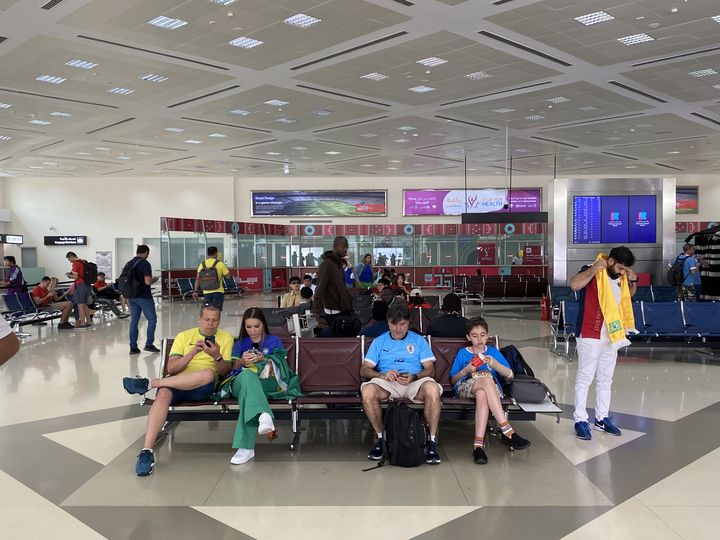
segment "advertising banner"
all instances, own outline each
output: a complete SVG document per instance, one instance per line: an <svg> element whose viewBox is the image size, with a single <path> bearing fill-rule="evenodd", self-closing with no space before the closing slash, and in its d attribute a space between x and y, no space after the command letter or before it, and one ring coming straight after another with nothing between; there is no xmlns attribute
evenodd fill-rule
<svg viewBox="0 0 720 540"><path fill-rule="evenodd" d="M465 213L507 212L511 211L524 212L541 212L542 204L541 189L512 189L508 198L508 189L456 189L454 190L403 190L403 216L438 215L458 215Z"/></svg>
<svg viewBox="0 0 720 540"><path fill-rule="evenodd" d="M322 216L345 217L380 216L387 216L387 191L251 191L251 216L256 217L283 216L288 217L303 216L307 217Z"/></svg>
<svg viewBox="0 0 720 540"><path fill-rule="evenodd" d="M477 258L477 264L482 265L496 265L496 245L493 243L478 243Z"/></svg>

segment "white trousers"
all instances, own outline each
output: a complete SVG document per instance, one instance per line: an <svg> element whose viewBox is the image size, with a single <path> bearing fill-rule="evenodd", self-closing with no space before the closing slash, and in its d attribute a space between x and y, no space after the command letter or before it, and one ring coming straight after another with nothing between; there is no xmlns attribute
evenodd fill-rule
<svg viewBox="0 0 720 540"><path fill-rule="evenodd" d="M578 366L575 384L574 403L575 407L574 414L574 422L588 421L586 406L589 389L594 377L596 380L596 398L595 417L600 420L608 416L611 397L611 387L618 354L611 341L604 339L576 338L576 347L578 358Z"/></svg>

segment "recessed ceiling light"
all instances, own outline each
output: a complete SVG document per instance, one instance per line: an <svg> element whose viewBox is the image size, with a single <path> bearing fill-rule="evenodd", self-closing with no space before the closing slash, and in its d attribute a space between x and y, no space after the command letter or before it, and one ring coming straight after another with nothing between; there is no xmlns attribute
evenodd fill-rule
<svg viewBox="0 0 720 540"><path fill-rule="evenodd" d="M151 73L147 74L139 77L140 80L142 80L155 83L160 83L165 81L169 79L166 77L159 75Z"/></svg>
<svg viewBox="0 0 720 540"><path fill-rule="evenodd" d="M503 114L501 113L506 113L515 112L515 109L504 107L496 109L495 108L492 112L498 113Z"/></svg>
<svg viewBox="0 0 720 540"><path fill-rule="evenodd" d="M315 115L320 116L327 116L333 113L333 111L325 109L321 109L313 112Z"/></svg>
<svg viewBox="0 0 720 540"><path fill-rule="evenodd" d="M191 144L200 144L203 142L199 140L189 139L187 140L185 140L184 143Z"/></svg>
<svg viewBox="0 0 720 540"><path fill-rule="evenodd" d="M407 143L411 141L408 139L400 138L402 139L396 139L392 142L403 143Z"/></svg>
<svg viewBox="0 0 720 540"><path fill-rule="evenodd" d="M57 164L57 162L43 162L43 165L54 166L58 165Z"/></svg>
<svg viewBox="0 0 720 540"><path fill-rule="evenodd" d="M398 160L394 159L395 160L388 160L388 163L402 163L402 160Z"/></svg>
<svg viewBox="0 0 720 540"><path fill-rule="evenodd" d="M175 19L162 16L157 17L152 19L146 23L160 28L165 29L173 30L181 27L187 24L187 21L179 19Z"/></svg>
<svg viewBox="0 0 720 540"><path fill-rule="evenodd" d="M680 151L671 151L667 152L667 154L671 155L680 154Z"/></svg>
<svg viewBox="0 0 720 540"><path fill-rule="evenodd" d="M701 69L703 70L692 71L694 72L689 72L688 75L698 78L708 76L715 75L719 73L715 70L713 69Z"/></svg>
<svg viewBox="0 0 720 540"><path fill-rule="evenodd" d="M374 166L373 164L362 164L359 166L369 168L371 167L375 167Z"/></svg>
<svg viewBox="0 0 720 540"><path fill-rule="evenodd" d="M109 151L112 149L108 147L95 147L95 150L100 151Z"/></svg>
<svg viewBox="0 0 720 540"><path fill-rule="evenodd" d="M448 61L444 59L436 57L430 57L416 61L416 63L429 67L433 67L447 63Z"/></svg>
<svg viewBox="0 0 720 540"><path fill-rule="evenodd" d="M629 165L624 167L627 169L634 169L638 167L635 165Z"/></svg>
<svg viewBox="0 0 720 540"><path fill-rule="evenodd" d="M10 136L4 135L0 135L0 141L8 141L12 139L12 137Z"/></svg>
<svg viewBox="0 0 720 540"><path fill-rule="evenodd" d="M416 128L412 126L401 126L396 129L398 129L402 131L411 131L416 130Z"/></svg>
<svg viewBox="0 0 720 540"><path fill-rule="evenodd" d="M76 152L76 155L79 155L88 156L92 154L90 152L86 152L82 151L80 152Z"/></svg>
<svg viewBox="0 0 720 540"><path fill-rule="evenodd" d="M293 149L291 150L302 151L306 150L309 148L302 146L295 146L291 148Z"/></svg>
<svg viewBox="0 0 720 540"><path fill-rule="evenodd" d="M377 134L373 133L366 133L359 135L364 138L373 138L378 136Z"/></svg>
<svg viewBox="0 0 720 540"><path fill-rule="evenodd" d="M88 70L98 65L97 63L93 63L91 62L78 59L71 59L65 63L65 65L79 68Z"/></svg>
<svg viewBox="0 0 720 540"><path fill-rule="evenodd" d="M545 117L541 115L528 115L530 116L526 116L525 119L531 121L536 121L543 120Z"/></svg>
<svg viewBox="0 0 720 540"><path fill-rule="evenodd" d="M37 77L36 78L37 81L46 82L54 84L60 84L65 81L66 81L66 79L61 77L48 75L44 74Z"/></svg>
<svg viewBox="0 0 720 540"><path fill-rule="evenodd" d="M338 151L326 151L328 152L324 152L324 154L329 155L339 155L342 153Z"/></svg>
<svg viewBox="0 0 720 540"><path fill-rule="evenodd" d="M389 76L380 73L374 72L363 75L360 78L376 81L380 81L389 78Z"/></svg>
<svg viewBox="0 0 720 540"><path fill-rule="evenodd" d="M590 105L585 105L587 106L580 106L578 107L578 111L583 112L589 112L594 111L598 109L598 107Z"/></svg>
<svg viewBox="0 0 720 540"><path fill-rule="evenodd" d="M720 15L715 16L711 17L711 19L715 21L716 23L720 24Z"/></svg>
<svg viewBox="0 0 720 540"><path fill-rule="evenodd" d="M165 131L176 133L181 133L185 131L183 128L169 127L168 128L164 128L164 132Z"/></svg>
<svg viewBox="0 0 720 540"><path fill-rule="evenodd" d="M48 115L50 116L57 117L69 118L74 116L72 114L58 111L54 112L52 112Z"/></svg>
<svg viewBox="0 0 720 540"><path fill-rule="evenodd" d="M52 122L40 120L35 119L28 122L30 124L39 125L43 125L43 126L52 124L50 123Z"/></svg>
<svg viewBox="0 0 720 540"><path fill-rule="evenodd" d="M10 104L0 102L0 109L7 109L12 107L12 105Z"/></svg>
<svg viewBox="0 0 720 540"><path fill-rule="evenodd" d="M281 155L281 153L279 152L269 151L271 152L266 152L266 155L276 156L277 155Z"/></svg>
<svg viewBox="0 0 720 540"><path fill-rule="evenodd" d="M237 47L247 49L251 49L260 45L264 43L262 41L250 38L245 36L241 36L228 42L228 44Z"/></svg>
<svg viewBox="0 0 720 540"><path fill-rule="evenodd" d="M30 169L36 170L40 170L44 168L41 166L34 166L32 165L27 167Z"/></svg>
<svg viewBox="0 0 720 540"><path fill-rule="evenodd" d="M400 168L396 167L386 167L386 170L397 170Z"/></svg>
<svg viewBox="0 0 720 540"><path fill-rule="evenodd" d="M435 88L422 85L418 86L417 86L409 88L408 90L417 93L423 93L430 92L435 90Z"/></svg>
<svg viewBox="0 0 720 540"><path fill-rule="evenodd" d="M614 19L614 17L606 12L602 11L591 13L573 18L577 21L587 26L589 26Z"/></svg>
<svg viewBox="0 0 720 540"><path fill-rule="evenodd" d="M217 4L224 6L227 6L234 3L237 0L208 0L209 2Z"/></svg>
<svg viewBox="0 0 720 540"><path fill-rule="evenodd" d="M226 138L227 136L227 135L219 133L212 133L214 134L210 134L209 137L214 138Z"/></svg>
<svg viewBox="0 0 720 540"><path fill-rule="evenodd" d="M564 96L559 96L557 97L545 99L545 101L550 103L557 104L571 101L570 99Z"/></svg>
<svg viewBox="0 0 720 540"><path fill-rule="evenodd" d="M287 18L282 21L294 27L302 28L306 28L318 23L322 20L302 13L300 13Z"/></svg>
<svg viewBox="0 0 720 540"><path fill-rule="evenodd" d="M719 91L720 91L720 85L713 85L713 88Z"/></svg>
<svg viewBox="0 0 720 540"><path fill-rule="evenodd" d="M635 124L636 129L637 128L649 128L652 126L649 124L645 123Z"/></svg>
<svg viewBox="0 0 720 540"><path fill-rule="evenodd" d="M117 156L117 159L122 160L128 160L132 159L131 157L127 156Z"/></svg>
<svg viewBox="0 0 720 540"><path fill-rule="evenodd" d="M288 124L296 123L297 121L296 119L289 117L282 117L275 120L278 122Z"/></svg>
<svg viewBox="0 0 720 540"><path fill-rule="evenodd" d="M115 87L110 89L106 90L106 92L115 94L120 95L128 95L134 92L134 90L120 87Z"/></svg>
<svg viewBox="0 0 720 540"><path fill-rule="evenodd" d="M480 71L471 73L465 75L465 78L467 78L471 80L482 80L494 77L492 74L487 73L483 71Z"/></svg>
<svg viewBox="0 0 720 540"><path fill-rule="evenodd" d="M632 35L619 38L616 40L627 46L629 46L641 43L652 41L655 39L648 34L642 33Z"/></svg>
<svg viewBox="0 0 720 540"><path fill-rule="evenodd" d="M246 110L238 109L234 109L236 110L231 110L230 113L233 114L242 116L246 116L251 114L251 112Z"/></svg>
<svg viewBox="0 0 720 540"><path fill-rule="evenodd" d="M139 151L135 154L146 156L153 155L149 152Z"/></svg>
<svg viewBox="0 0 720 540"><path fill-rule="evenodd" d="M282 100L275 99L264 102L264 104L272 106L279 107L286 105L288 102Z"/></svg>

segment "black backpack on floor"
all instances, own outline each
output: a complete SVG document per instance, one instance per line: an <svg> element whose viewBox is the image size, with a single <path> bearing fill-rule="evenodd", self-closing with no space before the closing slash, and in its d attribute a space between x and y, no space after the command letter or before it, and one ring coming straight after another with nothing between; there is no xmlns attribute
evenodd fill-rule
<svg viewBox="0 0 720 540"><path fill-rule="evenodd" d="M390 464L405 467L415 467L425 462L425 448L427 437L425 427L418 413L403 403L398 404L391 402L386 411L384 420L385 428L385 440L387 447L387 457Z"/></svg>

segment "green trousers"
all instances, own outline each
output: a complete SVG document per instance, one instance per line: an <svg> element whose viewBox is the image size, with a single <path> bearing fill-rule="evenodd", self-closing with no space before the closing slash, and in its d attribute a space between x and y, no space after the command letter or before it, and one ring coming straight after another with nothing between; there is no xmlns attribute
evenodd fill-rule
<svg viewBox="0 0 720 540"><path fill-rule="evenodd" d="M232 396L238 399L239 415L233 441L233 448L253 449L255 445L258 426L258 418L261 413L267 413L274 418L265 394L277 391L278 384L275 378L260 379L252 370L245 369L234 379L231 385Z"/></svg>

